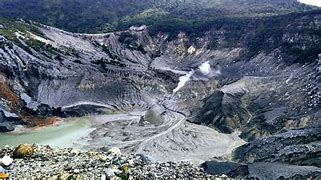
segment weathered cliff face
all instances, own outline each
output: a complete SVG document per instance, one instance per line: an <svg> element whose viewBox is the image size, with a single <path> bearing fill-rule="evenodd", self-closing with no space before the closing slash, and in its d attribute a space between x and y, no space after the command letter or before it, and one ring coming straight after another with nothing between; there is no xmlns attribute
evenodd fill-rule
<svg viewBox="0 0 321 180"><path fill-rule="evenodd" d="M160 32L151 36L146 27L134 28L127 31L104 34L76 34L45 26L13 22L30 28L26 30L11 31L7 23L3 25L0 40L0 67L1 73L0 84L1 88L0 92L1 104L0 129L4 131L12 130L15 125L24 122L32 126L51 121L53 116L81 115L86 106L102 107L112 110L130 111L134 109L147 109L156 104L164 105L187 115L188 120L195 123L209 126L225 133L241 131L241 137L250 142L236 151L235 159L244 162L275 161L298 165L315 165L311 158L315 157L319 158L319 139L314 137L321 122L321 80L320 59L317 55L321 53L321 16L319 12L279 17L275 19L263 19L245 20L236 26L232 20L216 25L201 35L182 32L174 34ZM178 91L173 93L179 81L187 80ZM209 71L202 69L203 63L211 65ZM315 147L309 153L301 150L311 146ZM296 153L300 155L294 159L288 156ZM271 24L277 27L265 30ZM256 147L265 147L266 151ZM304 141L300 134L304 133ZM285 153L289 149L290 155ZM240 31L238 27L244 27ZM264 160L260 154L264 154ZM92 110L97 113L97 109Z"/></svg>
<svg viewBox="0 0 321 180"><path fill-rule="evenodd" d="M218 92L213 93L208 99L204 100L203 106L192 121L200 123L204 123L216 127L224 132L232 130L242 130L242 137L251 140L260 137L264 137L275 133L285 129L289 129L302 128L314 126L320 123L320 118L318 114L320 109L320 96L319 83L317 82L318 72L315 68L315 65L307 65L304 67L296 65L288 66L270 64L274 59L270 59L266 61L267 64L259 67L270 67L272 72L278 73L264 76L247 75L242 78L220 88ZM238 69L254 68L250 66L250 61L246 66Z"/></svg>
<svg viewBox="0 0 321 180"><path fill-rule="evenodd" d="M247 33L235 42L229 43L236 50L235 46L240 48L239 53L234 56L231 55L223 60L212 58L211 63L220 65L220 75L215 78L218 82L217 88L214 93L204 99L200 109L189 119L193 122L210 125L224 132L229 132L235 130L241 130L243 138L250 140L260 137L265 137L269 135L277 133L284 129L291 129L313 127L317 126L320 122L320 76L318 50L315 49L320 40L319 34L320 28L317 23L320 16L317 14L294 18L295 20L282 25L283 29L272 30L266 34L262 34L264 37L259 36L252 39L252 33ZM220 50L223 46L218 43L215 48ZM256 39L260 39L262 43L255 43ZM226 39L222 38L217 42L221 42ZM314 33L306 33L313 29ZM245 36L248 41L242 41ZM260 49L258 52L254 49ZM247 29L246 25L243 29ZM239 60L244 58L247 60Z"/></svg>
<svg viewBox="0 0 321 180"><path fill-rule="evenodd" d="M190 81L171 97L181 105L179 109L186 112L192 111L190 120L197 123L210 125L224 132L231 132L235 130L242 130L244 138L251 139L264 136L278 132L284 128L295 128L308 126L316 123L318 110L320 106L320 68L315 53L319 51L314 47L313 43L319 44L319 27L320 15L316 12L297 16L290 22L284 22L288 16L274 20L263 19L260 25L252 26L257 20L245 20L241 23L245 30L237 30L230 25L234 23L229 21L221 26L214 25L212 29L198 37L182 32L173 39L173 34L160 33L150 36L146 28L133 28L127 31L114 33L93 35L87 34L74 34L50 27L14 22L19 25L29 27L15 32L5 22L1 39L1 69L2 73L10 83L11 89L24 103L27 108L37 111L38 106L45 104L54 109L69 108L75 105L82 105L90 103L107 106L116 109L129 109L137 107L147 108L150 104L145 96L160 97L171 95L178 82L178 77L208 61L212 68L212 76L204 76L200 71L196 71ZM274 29L269 33L260 32L260 28L273 23L281 26L282 32ZM304 54L309 52L313 53L304 60ZM246 29L255 27L252 31L246 32ZM259 37L263 43L257 43Z"/></svg>
<svg viewBox="0 0 321 180"><path fill-rule="evenodd" d="M1 62L1 82L6 88L1 88L3 107L3 111L11 111L24 120L21 112L27 112L32 116L38 117L59 116L65 116L67 111L75 106L90 105L116 110L147 109L151 104L148 97L161 97L165 94L169 94L176 84L176 79L174 73L153 69L150 64L154 55L160 48L156 41L165 41L164 36L153 40L146 31L129 31L116 33L96 35L74 34L66 32L50 27L31 25L20 22L12 22L24 26L38 28L37 33L29 31L8 32L7 27L3 27L3 36L1 36ZM9 37L7 33L13 33Z"/></svg>

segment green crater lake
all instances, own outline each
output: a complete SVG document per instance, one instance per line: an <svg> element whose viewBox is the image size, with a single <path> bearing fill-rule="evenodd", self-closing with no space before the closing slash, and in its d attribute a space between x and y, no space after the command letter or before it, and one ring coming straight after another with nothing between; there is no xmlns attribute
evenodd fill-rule
<svg viewBox="0 0 321 180"><path fill-rule="evenodd" d="M53 147L59 147L63 148L76 147L75 142L81 138L86 136L95 129L89 119L85 117L81 118L69 118L64 120L61 124L35 129L27 129L26 132L20 132L0 133L0 148L3 148L5 145L14 146L25 143L34 144L32 143L43 145L49 145Z"/></svg>

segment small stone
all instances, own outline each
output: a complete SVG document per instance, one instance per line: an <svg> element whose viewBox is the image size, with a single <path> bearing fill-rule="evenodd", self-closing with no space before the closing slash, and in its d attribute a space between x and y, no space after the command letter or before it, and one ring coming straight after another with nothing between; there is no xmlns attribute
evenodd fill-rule
<svg viewBox="0 0 321 180"><path fill-rule="evenodd" d="M105 176L104 173L101 177L101 180L107 180L106 174Z"/></svg>
<svg viewBox="0 0 321 180"><path fill-rule="evenodd" d="M107 156L103 154L101 155L98 156L98 157L101 162L105 162L109 159L108 156Z"/></svg>
<svg viewBox="0 0 321 180"><path fill-rule="evenodd" d="M82 177L84 176L78 175L75 180L86 180L86 178Z"/></svg>
<svg viewBox="0 0 321 180"><path fill-rule="evenodd" d="M126 165L122 166L119 168L119 169L123 171L124 173L128 173L129 167Z"/></svg>
<svg viewBox="0 0 321 180"><path fill-rule="evenodd" d="M0 164L6 166L10 166L12 164L13 160L10 156L6 155L0 159Z"/></svg>
<svg viewBox="0 0 321 180"><path fill-rule="evenodd" d="M113 147L109 149L108 152L108 153L113 155L116 156L120 156L121 154L121 153L120 149L116 147Z"/></svg>
<svg viewBox="0 0 321 180"><path fill-rule="evenodd" d="M129 166L134 166L135 164L136 163L132 160L128 160L127 162Z"/></svg>
<svg viewBox="0 0 321 180"><path fill-rule="evenodd" d="M122 173L122 171L117 169L109 168L105 171L107 177L110 178L116 176L118 174Z"/></svg>
<svg viewBox="0 0 321 180"><path fill-rule="evenodd" d="M74 171L73 169L73 173L78 174L80 173L80 170L79 169L75 169Z"/></svg>
<svg viewBox="0 0 321 180"><path fill-rule="evenodd" d="M224 178L228 178L228 176L224 174L222 174L221 177Z"/></svg>
<svg viewBox="0 0 321 180"><path fill-rule="evenodd" d="M82 152L80 150L76 149L74 151L74 149L70 152L75 155L78 155Z"/></svg>
<svg viewBox="0 0 321 180"><path fill-rule="evenodd" d="M72 174L66 173L67 174L63 174L58 177L58 180L72 180L73 176Z"/></svg>
<svg viewBox="0 0 321 180"><path fill-rule="evenodd" d="M89 152L90 157L92 158L96 158L97 156L97 152Z"/></svg>
<svg viewBox="0 0 321 180"><path fill-rule="evenodd" d="M66 164L64 167L64 171L68 171L72 170L72 165L70 164Z"/></svg>
<svg viewBox="0 0 321 180"><path fill-rule="evenodd" d="M47 179L48 180L58 180L58 176L53 176Z"/></svg>

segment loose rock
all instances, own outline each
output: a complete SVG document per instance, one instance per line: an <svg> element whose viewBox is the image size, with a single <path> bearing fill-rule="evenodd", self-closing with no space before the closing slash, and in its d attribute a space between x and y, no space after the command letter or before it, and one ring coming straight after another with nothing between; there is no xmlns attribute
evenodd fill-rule
<svg viewBox="0 0 321 180"><path fill-rule="evenodd" d="M0 160L0 164L6 166L10 166L12 164L13 160L10 156L7 155L3 156Z"/></svg>
<svg viewBox="0 0 321 180"><path fill-rule="evenodd" d="M26 157L27 154L29 158L19 158L14 160L14 164L8 167L9 168L3 167L3 171L8 170L15 172L15 179L38 179L61 180L66 180L109 179L176 179L213 179L217 178L222 179L219 176L207 174L199 167L194 166L188 162L165 162L167 163L153 162L145 163L144 156L131 154L127 155L121 154L119 148L111 148L111 150L107 152L87 152L83 151L75 153L75 151L71 149L54 149L48 146L36 146L20 145L17 149L11 148L3 150L0 150L0 157L6 154L11 154L15 151L16 157ZM30 151L35 153L31 156Z"/></svg>
<svg viewBox="0 0 321 180"><path fill-rule="evenodd" d="M34 150L32 146L28 144L21 144L23 145L19 145L13 152L13 157L16 158L20 158L29 157L33 155L34 151Z"/></svg>
<svg viewBox="0 0 321 180"><path fill-rule="evenodd" d="M120 149L116 147L113 147L109 149L108 152L109 153L112 155L116 156L120 156L121 154L121 150Z"/></svg>

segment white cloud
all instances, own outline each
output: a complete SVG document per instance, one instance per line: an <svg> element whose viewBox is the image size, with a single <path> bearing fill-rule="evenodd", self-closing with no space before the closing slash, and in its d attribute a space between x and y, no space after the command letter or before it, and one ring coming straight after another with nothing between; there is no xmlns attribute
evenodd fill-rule
<svg viewBox="0 0 321 180"><path fill-rule="evenodd" d="M321 0L298 0L302 3L318 6L321 7Z"/></svg>

